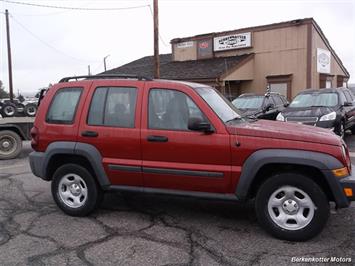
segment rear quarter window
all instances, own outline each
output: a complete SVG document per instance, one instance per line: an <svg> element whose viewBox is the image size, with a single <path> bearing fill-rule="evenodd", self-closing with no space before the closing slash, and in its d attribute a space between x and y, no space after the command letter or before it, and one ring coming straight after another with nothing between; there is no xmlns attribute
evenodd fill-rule
<svg viewBox="0 0 355 266"><path fill-rule="evenodd" d="M82 92L82 88L62 88L57 91L53 98L46 116L46 122L54 124L72 124L74 120L78 103Z"/></svg>

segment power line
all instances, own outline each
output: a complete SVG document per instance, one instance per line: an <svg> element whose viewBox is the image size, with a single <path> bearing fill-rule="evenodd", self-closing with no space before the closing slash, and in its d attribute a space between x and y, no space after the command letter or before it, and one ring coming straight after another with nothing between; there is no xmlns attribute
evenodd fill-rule
<svg viewBox="0 0 355 266"><path fill-rule="evenodd" d="M150 5L144 5L125 7L121 7L101 8L94 8L76 7L62 6L52 5L42 4L38 4L31 2L9 1L11 0L0 0L2 2L8 3L11 4L22 5L38 7L45 8L62 9L71 10L90 11L110 11L125 10L136 9L146 7Z"/></svg>
<svg viewBox="0 0 355 266"><path fill-rule="evenodd" d="M93 62L93 61L86 60L77 58L67 54L58 49L46 42L40 38L26 27L16 19L15 19L13 15L10 15L10 16L15 23L17 24L27 32L33 37L49 48L61 54L78 61L85 62ZM96 61L94 62L99 62L100 61Z"/></svg>
<svg viewBox="0 0 355 266"><path fill-rule="evenodd" d="M160 33L158 34L159 36L159 38L161 42L162 42L164 46L168 47L168 46L162 37ZM154 18L154 14L152 9L151 6L152 5L148 5L150 12L153 18Z"/></svg>

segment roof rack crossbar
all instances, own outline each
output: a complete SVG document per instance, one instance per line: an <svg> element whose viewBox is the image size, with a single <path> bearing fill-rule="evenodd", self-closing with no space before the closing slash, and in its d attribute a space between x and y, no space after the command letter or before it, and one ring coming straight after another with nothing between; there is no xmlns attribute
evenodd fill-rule
<svg viewBox="0 0 355 266"><path fill-rule="evenodd" d="M75 80L77 81L80 79L110 79L115 78L134 79L143 80L147 81L151 81L152 79L150 78L138 75L122 74L100 74L98 75L89 75L75 76L65 77L60 80L59 83L68 82L71 80Z"/></svg>

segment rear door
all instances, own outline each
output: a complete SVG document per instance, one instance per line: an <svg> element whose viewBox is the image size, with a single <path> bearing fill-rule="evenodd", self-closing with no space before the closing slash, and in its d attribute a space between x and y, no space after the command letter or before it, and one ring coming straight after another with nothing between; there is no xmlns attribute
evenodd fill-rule
<svg viewBox="0 0 355 266"><path fill-rule="evenodd" d="M98 80L93 83L87 98L80 124L78 141L95 146L102 156L104 168L110 180L112 185L137 186L142 186L143 182L141 170L140 127L140 126L142 91L143 83L138 81L126 80Z"/></svg>
<svg viewBox="0 0 355 266"><path fill-rule="evenodd" d="M44 150L52 141L70 141L75 142L79 127L81 111L84 106L86 97L92 82L84 81L86 82L81 82L59 83L49 90L47 95L44 99L39 109L49 110L46 112L38 112L35 121L35 126L38 128L41 139L37 148L39 150Z"/></svg>
<svg viewBox="0 0 355 266"><path fill-rule="evenodd" d="M143 164L144 186L150 188L156 188L191 191L197 191L225 193L231 183L231 159L230 138L219 118L209 119L215 115L193 89L186 86L167 83L159 83L149 82L144 93L142 117L142 131L141 135L143 158ZM188 121L191 117L210 122L215 129L215 133L210 134L188 130Z"/></svg>

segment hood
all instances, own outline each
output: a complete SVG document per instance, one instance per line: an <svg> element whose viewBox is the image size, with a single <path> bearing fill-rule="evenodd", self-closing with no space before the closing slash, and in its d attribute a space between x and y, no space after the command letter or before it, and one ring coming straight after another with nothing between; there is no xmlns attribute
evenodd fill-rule
<svg viewBox="0 0 355 266"><path fill-rule="evenodd" d="M331 112L336 111L336 107L317 107L299 108L295 108L289 107L282 111L282 115L285 117L320 117Z"/></svg>
<svg viewBox="0 0 355 266"><path fill-rule="evenodd" d="M249 122L241 123L230 125L227 128L230 134L238 135L253 136L258 137L280 139L297 141L317 143L337 146L341 145L341 141L339 137L329 130L317 127L302 125L298 124L275 121L265 120L258 120L254 122Z"/></svg>

